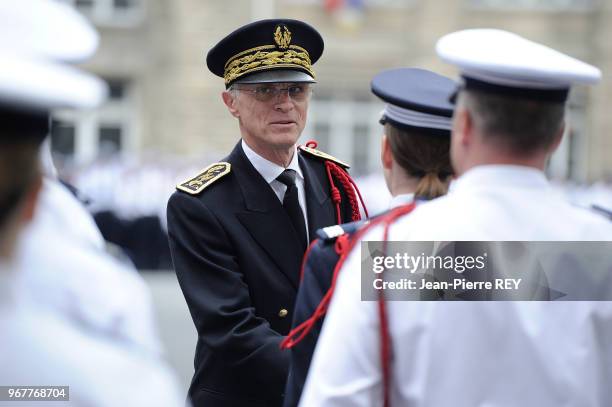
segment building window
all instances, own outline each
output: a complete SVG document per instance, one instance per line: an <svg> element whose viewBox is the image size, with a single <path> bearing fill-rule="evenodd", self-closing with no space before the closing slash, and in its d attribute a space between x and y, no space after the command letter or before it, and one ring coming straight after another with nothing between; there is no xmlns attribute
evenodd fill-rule
<svg viewBox="0 0 612 407"><path fill-rule="evenodd" d="M113 78L114 79L108 79L107 82L109 90L109 94L108 96L111 101L119 101L125 98L126 85L125 80Z"/></svg>
<svg viewBox="0 0 612 407"><path fill-rule="evenodd" d="M588 138L583 136L587 130L586 110L587 96L583 89L574 89L568 102L568 107L566 113L566 131L559 146L550 159L546 167L546 172L550 178L558 180L571 180L580 182L584 182L587 178L588 146Z"/></svg>
<svg viewBox="0 0 612 407"><path fill-rule="evenodd" d="M74 124L57 120L53 120L51 126L51 145L53 151L62 156L69 157L74 155L75 149L75 129Z"/></svg>
<svg viewBox="0 0 612 407"><path fill-rule="evenodd" d="M352 164L353 173L356 175L360 175L367 174L369 169L368 163L370 162L369 151L370 153L369 132L369 125L362 123L356 123L353 128L353 139Z"/></svg>
<svg viewBox="0 0 612 407"><path fill-rule="evenodd" d="M334 98L327 94L320 95L315 93L310 106L308 124L299 143L304 143L311 139L318 141L318 149L330 154L351 165L351 173L355 175L364 175L375 172L380 172L380 144L382 128L378 121L383 104L370 97L365 98L355 95L344 98Z"/></svg>
<svg viewBox="0 0 612 407"><path fill-rule="evenodd" d="M315 124L314 129L314 134L310 135L317 143L317 148L323 151L329 151L330 145L330 127L329 123L322 123L320 122Z"/></svg>
<svg viewBox="0 0 612 407"><path fill-rule="evenodd" d="M99 154L106 156L111 156L121 152L122 140L122 129L120 125L104 125L99 128L99 135L98 144Z"/></svg>
<svg viewBox="0 0 612 407"><path fill-rule="evenodd" d="M133 96L134 91L132 83L124 78L112 78L107 80L109 87L109 97L104 105L95 110L82 112L70 110L61 110L53 113L52 132L52 150L58 162L58 167L64 165L67 172L71 170L71 165L87 165L99 158L107 158L111 156L121 156L127 153L133 154L137 152L136 120L134 100ZM61 174L63 168L58 168Z"/></svg>

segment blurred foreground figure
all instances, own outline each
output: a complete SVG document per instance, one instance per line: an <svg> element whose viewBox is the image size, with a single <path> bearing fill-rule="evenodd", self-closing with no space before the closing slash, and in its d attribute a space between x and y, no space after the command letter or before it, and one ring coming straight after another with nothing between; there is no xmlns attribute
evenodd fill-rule
<svg viewBox="0 0 612 407"><path fill-rule="evenodd" d="M133 268L120 263L106 253L105 242L91 216L86 209L67 188L46 170L44 176L36 213L29 226L24 230L19 243L15 262L20 271L16 276L16 282L21 296L28 296L31 301L57 313L62 317L128 345L142 346L153 352L161 354L162 350L155 325L151 300L146 284ZM48 147L48 143L43 143L43 153Z"/></svg>
<svg viewBox="0 0 612 407"><path fill-rule="evenodd" d="M612 305L608 302L521 302L361 301L361 257L358 245L341 271L335 293L315 353L301 402L301 406L539 406L612 406ZM413 212L390 226L388 241L612 240L612 224L595 213L573 207L553 192L543 172L547 159L558 145L563 134L566 98L572 83L596 83L601 75L598 69L546 47L500 30L466 30L444 36L436 45L440 58L461 68L463 85L459 88L451 139L451 159L458 177L448 195L417 207ZM365 236L363 240L383 240L382 227ZM386 324L380 310L386 306Z"/></svg>
<svg viewBox="0 0 612 407"><path fill-rule="evenodd" d="M150 317L150 304L123 294L117 298L114 293L128 287L145 288L135 277L130 279L126 273L102 255L102 241L84 210L58 184L48 181L43 185L38 148L49 131L49 113L55 107L84 108L94 107L104 99L105 87L100 80L64 64L91 55L97 44L97 35L85 20L72 9L57 2L41 0L0 1L0 164L0 350L0 386L69 386L70 402L36 402L36 405L75 406L178 406L183 404L173 375L161 360ZM29 222L33 229L25 233L35 239L35 245L28 254L30 269L22 271L16 255L20 250L19 237ZM136 311L144 311L141 315L124 316L129 304L128 299L137 304ZM16 401L0 401L0 405L15 405ZM28 279L41 285L37 288L28 283Z"/></svg>
<svg viewBox="0 0 612 407"><path fill-rule="evenodd" d="M22 296L28 296L34 301L79 324L118 340L143 346L155 352L162 351L154 327L150 298L144 283L135 272L120 265L104 251L105 243L91 216L75 197L57 180L51 157L49 141L43 144L41 155L44 177L37 211L31 223L24 231L16 256L15 265L22 271L15 276ZM50 2L33 2L30 9L30 2L17 2L1 1L0 6L1 17L0 32L0 47L7 56L3 68L7 81L3 83L4 99L12 105L34 105L46 115L51 108L60 107L92 108L102 103L107 89L101 81L64 65L47 63L42 67L31 61L42 59L79 62L93 55L98 45L98 35L88 22L68 7Z"/></svg>
<svg viewBox="0 0 612 407"><path fill-rule="evenodd" d="M372 92L387 103L380 121L384 126L381 150L381 161L387 185L392 196L391 211L373 219L324 228L317 232L319 238L306 255L304 270L296 304L292 330L282 344L283 348L291 350L290 372L285 393L285 407L292 407L298 404L318 337L324 320L324 314L333 292L332 283L337 276L337 271L349 254L351 246L367 228L392 216L408 215L417 204L446 194L452 174L449 151L451 123L453 108L450 99L456 88L456 83L450 79L426 70L414 68L401 68L384 71L375 76L371 83Z"/></svg>

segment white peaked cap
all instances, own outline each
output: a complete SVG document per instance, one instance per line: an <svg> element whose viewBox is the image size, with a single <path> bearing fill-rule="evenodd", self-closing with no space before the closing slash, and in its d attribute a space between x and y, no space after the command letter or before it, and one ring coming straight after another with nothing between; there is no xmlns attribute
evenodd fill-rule
<svg viewBox="0 0 612 407"><path fill-rule="evenodd" d="M82 61L92 56L97 48L99 41L99 37L96 31L86 19L72 7L57 1L49 0L0 0L0 47L16 49L21 52L51 59L74 62Z"/></svg>
<svg viewBox="0 0 612 407"><path fill-rule="evenodd" d="M436 52L443 61L458 66L463 76L494 85L537 90L558 89L569 89L573 83L594 84L601 80L601 72L598 68L543 45L529 40L510 32L496 29L469 29L448 34L439 39L436 45Z"/></svg>
<svg viewBox="0 0 612 407"><path fill-rule="evenodd" d="M96 107L105 99L107 92L106 84L98 78L65 63L81 61L93 55L98 45L98 35L88 21L68 5L52 0L0 0L0 102L7 105L47 109L63 107L74 108L89 108Z"/></svg>

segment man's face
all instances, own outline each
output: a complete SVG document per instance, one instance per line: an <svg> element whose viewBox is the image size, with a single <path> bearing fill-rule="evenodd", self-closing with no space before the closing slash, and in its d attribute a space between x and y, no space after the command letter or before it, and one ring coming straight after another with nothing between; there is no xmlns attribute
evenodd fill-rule
<svg viewBox="0 0 612 407"><path fill-rule="evenodd" d="M239 121L242 136L252 148L268 151L290 148L295 145L304 128L307 117L308 104L311 91L309 83L272 83L270 84L237 84L231 88L235 91L224 92L224 100L230 111Z"/></svg>

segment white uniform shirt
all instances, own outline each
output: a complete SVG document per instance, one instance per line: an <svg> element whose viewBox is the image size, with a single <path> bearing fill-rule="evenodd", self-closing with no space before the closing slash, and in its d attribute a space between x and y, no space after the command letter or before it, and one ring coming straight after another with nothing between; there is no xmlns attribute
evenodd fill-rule
<svg viewBox="0 0 612 407"><path fill-rule="evenodd" d="M611 406L612 400L612 302L413 302L389 301L388 306L389 326L393 351L391 395L391 406L453 406L457 407L556 406ZM612 223L586 210L573 207L551 189L542 173L536 170L517 166L482 166L471 170L454 183L449 195L421 205L390 228L390 240L440 241L465 240L612 240ZM378 314L376 302L361 302L360 254L358 250L352 253L340 274L336 289L315 353L300 406L382 406L382 390ZM381 240L381 228L367 235L365 240Z"/></svg>
<svg viewBox="0 0 612 407"><path fill-rule="evenodd" d="M0 401L0 406L30 405L56 407L86 406L91 407L115 407L119 406L142 407L181 407L185 405L184 397L172 372L159 356L136 346L127 346L113 339L94 333L87 333L52 310L46 310L20 297L15 303L3 299L0 304L0 384L24 387L35 386L69 386L70 402L46 401L26 402ZM5 283L1 277L0 284Z"/></svg>
<svg viewBox="0 0 612 407"><path fill-rule="evenodd" d="M60 407L79 406L104 407L126 406L159 407L184 407L184 396L172 371L161 358L161 349L153 321L151 303L146 286L135 272L116 263L102 252L103 241L91 218L66 189L55 181L45 180L34 220L23 232L17 258L9 264L0 264L0 384L22 386L69 386L70 402L38 401L31 405ZM15 406L15 401L0 401L0 406Z"/></svg>
<svg viewBox="0 0 612 407"><path fill-rule="evenodd" d="M270 186L282 204L287 186L275 179L286 169L291 169L297 172L296 180L296 184L298 191L298 200L303 213L307 236L308 239L308 224L305 191L305 182L303 174L299 164L297 148L294 149L294 153L292 159L287 168L278 165L262 157L254 151L242 140L241 145L246 156L257 171L265 180Z"/></svg>
<svg viewBox="0 0 612 407"><path fill-rule="evenodd" d="M145 283L136 271L119 263L104 251L104 241L91 216L66 188L56 181L45 178L33 221L22 231L15 262L18 296L27 298L42 307L82 327L85 331L94 332L131 345L141 346L152 352L161 353L161 345L154 321L151 297Z"/></svg>

